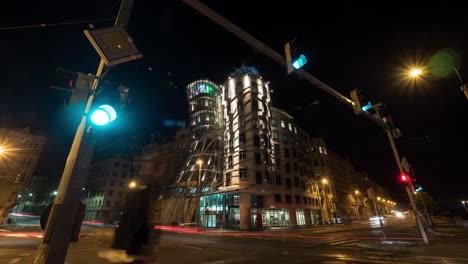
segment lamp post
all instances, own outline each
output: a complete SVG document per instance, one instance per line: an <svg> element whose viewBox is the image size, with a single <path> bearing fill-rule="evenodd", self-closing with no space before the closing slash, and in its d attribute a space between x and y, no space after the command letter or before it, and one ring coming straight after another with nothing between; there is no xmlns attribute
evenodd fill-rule
<svg viewBox="0 0 468 264"><path fill-rule="evenodd" d="M468 201L461 201L462 204L466 212L468 213L468 210L466 206L466 203L468 203Z"/></svg>
<svg viewBox="0 0 468 264"><path fill-rule="evenodd" d="M325 199L325 201L327 206L328 216L329 214L330 225L333 225L333 222L331 212L330 204L328 198L328 196L326 190L326 184L328 184L328 180L326 179L322 179L323 188L323 192Z"/></svg>
<svg viewBox="0 0 468 264"><path fill-rule="evenodd" d="M196 204L195 215L196 227L201 227L201 217L200 208L201 190L201 170L203 162L200 158L199 160L196 161L196 163L199 167L197 191L197 200Z"/></svg>

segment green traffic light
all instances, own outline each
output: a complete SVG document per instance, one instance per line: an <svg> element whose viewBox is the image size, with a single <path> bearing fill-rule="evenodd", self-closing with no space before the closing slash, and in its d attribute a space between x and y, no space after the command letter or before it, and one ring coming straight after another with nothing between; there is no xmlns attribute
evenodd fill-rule
<svg viewBox="0 0 468 264"><path fill-rule="evenodd" d="M296 70L299 69L307 63L307 59L302 53L297 60L292 63L292 65Z"/></svg>
<svg viewBox="0 0 468 264"><path fill-rule="evenodd" d="M117 118L117 114L115 110L112 106L108 105L102 105L97 108L94 111L91 115L91 121L95 124L101 126L107 125L113 121Z"/></svg>

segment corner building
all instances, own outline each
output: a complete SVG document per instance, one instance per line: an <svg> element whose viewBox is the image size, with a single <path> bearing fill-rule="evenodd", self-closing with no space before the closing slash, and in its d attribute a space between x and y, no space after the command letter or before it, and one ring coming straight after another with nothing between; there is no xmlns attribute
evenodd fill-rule
<svg viewBox="0 0 468 264"><path fill-rule="evenodd" d="M224 155L224 168L222 184L218 189L205 192L201 200L201 212L203 225L207 227L215 227L238 228L242 231L265 227L282 226L312 225L322 221L332 221L332 213L321 214L332 207L333 192L331 186L317 184L325 175L314 172L311 153L313 149L308 135L294 124L293 117L281 110L272 107L269 83L263 79L255 68L243 66L228 76L223 86L222 106L224 123L223 137Z"/></svg>

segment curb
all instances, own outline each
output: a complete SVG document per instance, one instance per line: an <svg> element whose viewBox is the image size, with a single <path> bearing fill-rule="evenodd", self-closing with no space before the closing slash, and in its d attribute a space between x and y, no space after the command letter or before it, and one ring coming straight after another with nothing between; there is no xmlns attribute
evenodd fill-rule
<svg viewBox="0 0 468 264"><path fill-rule="evenodd" d="M368 243L359 243L358 242L357 247L372 249L384 250L389 251L394 251L406 253L413 252L422 252L424 251L424 247L419 247L415 245L405 245L385 244L380 244L372 243L374 244Z"/></svg>

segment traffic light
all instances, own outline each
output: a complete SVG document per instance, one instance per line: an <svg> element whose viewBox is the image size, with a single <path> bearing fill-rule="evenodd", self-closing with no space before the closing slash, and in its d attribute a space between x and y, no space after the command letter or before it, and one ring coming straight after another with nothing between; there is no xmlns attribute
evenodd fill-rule
<svg viewBox="0 0 468 264"><path fill-rule="evenodd" d="M101 105L95 109L91 114L91 121L95 124L101 126L107 125L113 121L117 118L117 113L115 109L112 106L108 105Z"/></svg>
<svg viewBox="0 0 468 264"><path fill-rule="evenodd" d="M407 175L403 173L401 174L400 175L400 180L401 182L406 184L407 183L410 181L410 177Z"/></svg>
<svg viewBox="0 0 468 264"><path fill-rule="evenodd" d="M366 96L364 96L363 91L359 89L356 89L352 91L351 90L350 94L353 104L353 108L355 112L356 115L358 115L362 113L364 111L366 111L372 108L372 106L373 106L371 102L367 100Z"/></svg>
<svg viewBox="0 0 468 264"><path fill-rule="evenodd" d="M307 62L307 59L305 55L299 51L298 45L296 43L296 39L293 40L285 44L284 49L285 49L285 53L287 68L287 72L288 74L293 73L294 69L298 70L304 66Z"/></svg>
<svg viewBox="0 0 468 264"><path fill-rule="evenodd" d="M422 191L423 190L422 186L418 186L415 190L417 192Z"/></svg>
<svg viewBox="0 0 468 264"><path fill-rule="evenodd" d="M88 97L94 76L85 74L80 72L75 72L71 71L61 68L57 68L57 75L53 83L49 88L52 89L67 92L69 96L66 96L66 104L71 107L82 104L84 106L85 101Z"/></svg>

